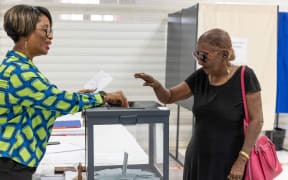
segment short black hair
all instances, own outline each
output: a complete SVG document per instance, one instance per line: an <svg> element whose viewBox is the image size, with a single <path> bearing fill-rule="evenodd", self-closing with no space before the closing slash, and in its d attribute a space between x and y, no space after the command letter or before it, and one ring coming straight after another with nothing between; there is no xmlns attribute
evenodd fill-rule
<svg viewBox="0 0 288 180"><path fill-rule="evenodd" d="M50 21L50 25L52 28L52 17L48 9L44 7L39 6L35 6L35 7L39 12L40 10L40 13L45 15L49 20Z"/></svg>
<svg viewBox="0 0 288 180"><path fill-rule="evenodd" d="M14 6L7 11L6 12L4 16L4 29L9 37L16 43L20 38L20 37L24 37L29 35L30 34L35 30L37 22L39 21L39 16L40 18L41 14L45 15L49 20L52 28L52 18L50 13L48 9L44 7L39 6L35 6L20 4L22 5L18 5Z"/></svg>

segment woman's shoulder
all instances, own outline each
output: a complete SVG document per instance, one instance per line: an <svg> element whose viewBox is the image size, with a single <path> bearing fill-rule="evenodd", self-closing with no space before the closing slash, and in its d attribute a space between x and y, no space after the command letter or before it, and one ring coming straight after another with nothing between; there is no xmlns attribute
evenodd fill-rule
<svg viewBox="0 0 288 180"><path fill-rule="evenodd" d="M255 75L255 74L254 70L250 67L246 65L242 65L240 66L235 66L235 73L241 73L242 69L245 67L244 75L246 76Z"/></svg>
<svg viewBox="0 0 288 180"><path fill-rule="evenodd" d="M246 92L251 92L260 91L261 89L261 87L258 79L256 75L256 74L253 69L248 66L247 65L244 73L245 86Z"/></svg>
<svg viewBox="0 0 288 180"><path fill-rule="evenodd" d="M246 76L256 76L255 71L250 67L246 65L245 67L246 67L244 74Z"/></svg>
<svg viewBox="0 0 288 180"><path fill-rule="evenodd" d="M201 68L197 69L192 73L191 72L190 76L201 76L205 75L205 73L203 69L204 68Z"/></svg>

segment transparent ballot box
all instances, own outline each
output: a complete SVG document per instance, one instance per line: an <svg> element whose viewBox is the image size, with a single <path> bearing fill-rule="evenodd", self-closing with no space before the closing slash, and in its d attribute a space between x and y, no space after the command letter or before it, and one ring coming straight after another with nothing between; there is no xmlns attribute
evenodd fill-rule
<svg viewBox="0 0 288 180"><path fill-rule="evenodd" d="M170 112L168 108L164 107L157 103L152 101L136 101L134 102L129 102L130 108L126 108L106 106L89 109L85 110L84 114L85 118L86 149L85 154L86 158L85 162L87 169L87 180L133 180L169 180L169 170L169 116Z"/></svg>

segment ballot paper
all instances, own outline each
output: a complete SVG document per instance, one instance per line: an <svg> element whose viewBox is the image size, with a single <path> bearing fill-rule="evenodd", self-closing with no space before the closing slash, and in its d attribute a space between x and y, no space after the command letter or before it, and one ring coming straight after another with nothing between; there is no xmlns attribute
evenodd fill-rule
<svg viewBox="0 0 288 180"><path fill-rule="evenodd" d="M113 79L111 75L107 73L106 73L102 70L98 72L92 77L92 78L88 80L84 86L84 89L94 89L96 93L97 92L103 90L112 80Z"/></svg>
<svg viewBox="0 0 288 180"><path fill-rule="evenodd" d="M154 173L147 171L143 171L140 169L127 169L128 157L128 153L126 152L124 152L124 157L123 162L122 169L118 168L112 169L107 169L101 170L94 172L94 179L97 180L160 180L160 178L156 177Z"/></svg>

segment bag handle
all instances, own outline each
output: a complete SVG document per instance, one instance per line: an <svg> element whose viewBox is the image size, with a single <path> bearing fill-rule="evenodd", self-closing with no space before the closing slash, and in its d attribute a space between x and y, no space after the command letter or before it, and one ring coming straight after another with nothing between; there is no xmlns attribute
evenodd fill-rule
<svg viewBox="0 0 288 180"><path fill-rule="evenodd" d="M246 98L245 87L244 78L244 74L246 67L247 66L242 66L241 73L241 86L242 94L244 109L245 117L243 121L245 122L243 122L244 132L245 137L246 135L246 129L248 125L250 122L249 116L248 113L247 103Z"/></svg>

